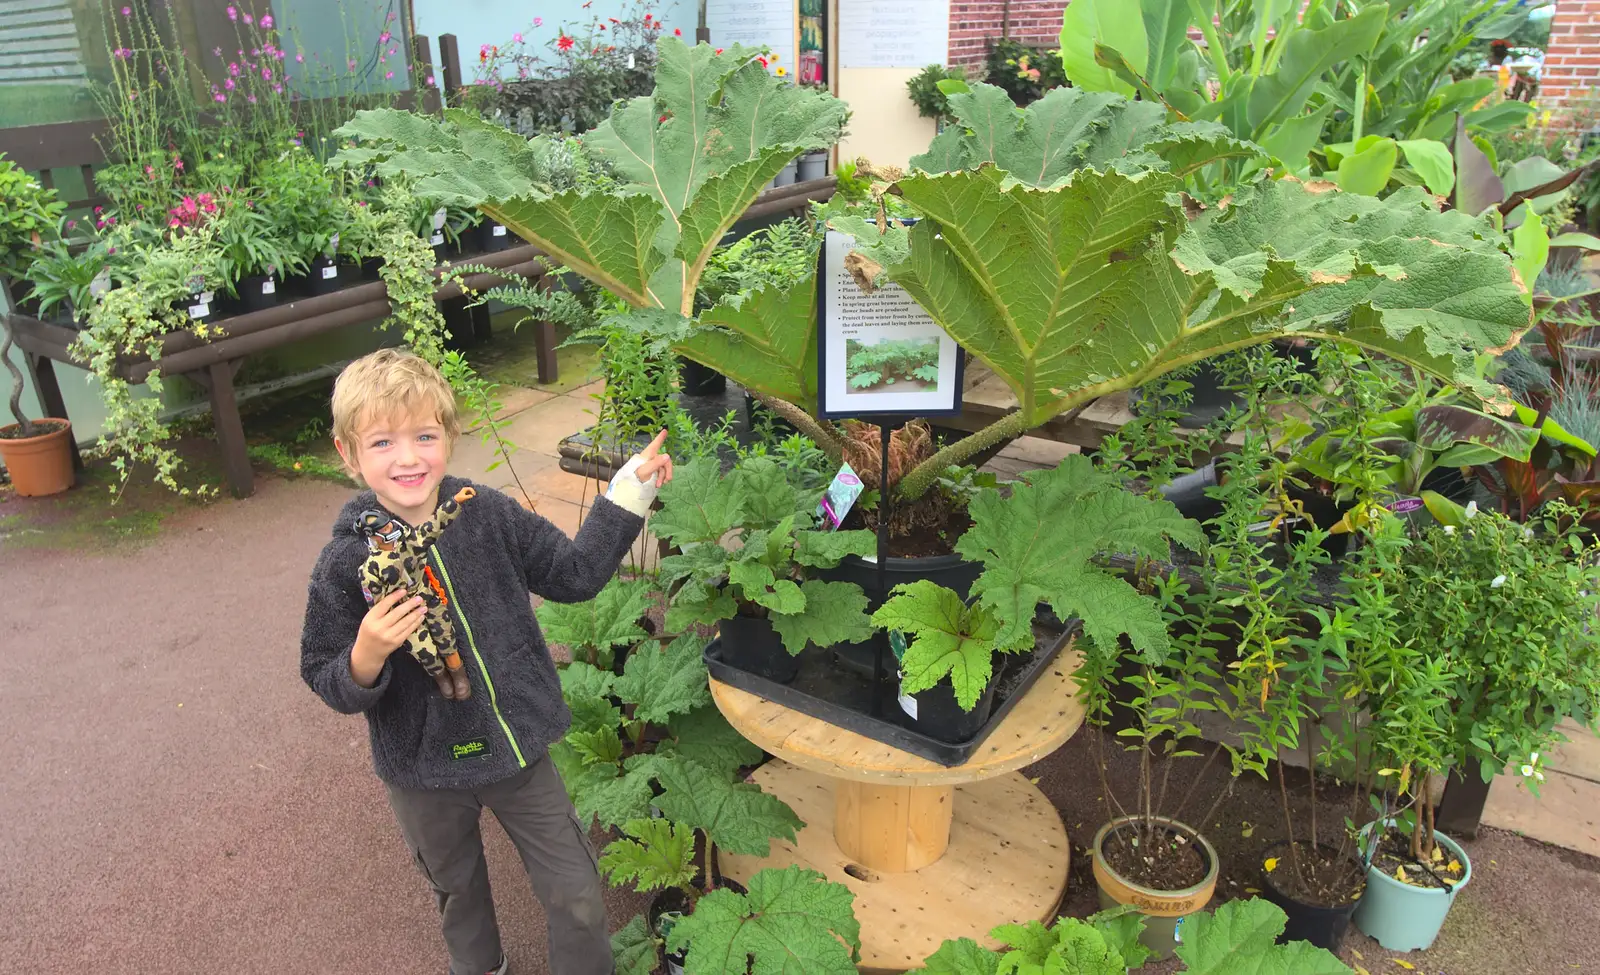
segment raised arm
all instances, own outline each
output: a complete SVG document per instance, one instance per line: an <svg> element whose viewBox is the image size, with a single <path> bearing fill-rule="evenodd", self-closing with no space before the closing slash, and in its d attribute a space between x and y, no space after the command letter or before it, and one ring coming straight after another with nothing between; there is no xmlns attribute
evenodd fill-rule
<svg viewBox="0 0 1600 975"><path fill-rule="evenodd" d="M414 544L419 550L433 545L443 531L459 514L463 503L475 497L477 493L471 486L461 488L455 495L441 503L430 520L414 530Z"/></svg>

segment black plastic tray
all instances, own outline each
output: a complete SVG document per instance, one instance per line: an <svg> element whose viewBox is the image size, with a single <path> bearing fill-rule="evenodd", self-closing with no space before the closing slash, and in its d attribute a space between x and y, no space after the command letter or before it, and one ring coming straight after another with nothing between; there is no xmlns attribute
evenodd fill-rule
<svg viewBox="0 0 1600 975"><path fill-rule="evenodd" d="M718 680L836 726L946 766L963 765L1054 660L1080 626L1074 619L1064 628L1052 619L1049 626L1042 621L1035 623L1035 650L1029 655L1001 654L994 701L989 720L974 736L964 741L948 742L918 732L900 723L896 689L887 686L879 696L887 715L873 715L873 681L837 664L830 650L811 647L800 654L800 672L790 684L779 683L734 666L722 658L720 636L707 646L703 656L710 674Z"/></svg>

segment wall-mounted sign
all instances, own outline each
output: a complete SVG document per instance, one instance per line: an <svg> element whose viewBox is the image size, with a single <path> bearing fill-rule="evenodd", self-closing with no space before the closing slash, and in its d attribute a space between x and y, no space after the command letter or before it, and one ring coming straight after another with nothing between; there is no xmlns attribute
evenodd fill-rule
<svg viewBox="0 0 1600 975"><path fill-rule="evenodd" d="M949 0L847 0L839 4L838 46L840 67L847 68L921 68L929 64L944 64L948 56L950 10Z"/></svg>
<svg viewBox="0 0 1600 975"><path fill-rule="evenodd" d="M853 237L830 229L825 236L820 257L818 317L818 406L823 418L863 417L926 417L961 413L963 352L900 285L888 284L870 293L862 290L844 264L853 244Z"/></svg>
<svg viewBox="0 0 1600 975"><path fill-rule="evenodd" d="M730 47L737 44L753 47L765 46L780 56L781 62L788 62L795 54L795 11L794 0L706 0L706 22L714 47Z"/></svg>

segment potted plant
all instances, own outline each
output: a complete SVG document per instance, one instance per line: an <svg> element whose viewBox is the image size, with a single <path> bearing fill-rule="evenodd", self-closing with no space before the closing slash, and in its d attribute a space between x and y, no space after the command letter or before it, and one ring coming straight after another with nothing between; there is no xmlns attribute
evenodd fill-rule
<svg viewBox="0 0 1600 975"><path fill-rule="evenodd" d="M277 235L277 228L262 209L251 205L252 201L230 194L225 197L222 212L215 221L216 245L220 252L221 272L224 287L237 299L243 312L257 311L278 305L283 277L289 274L303 274L307 269L298 254Z"/></svg>
<svg viewBox="0 0 1600 975"><path fill-rule="evenodd" d="M775 459L756 457L745 459L725 477L715 458L684 465L661 495L662 509L652 520L653 531L683 551L661 560L660 579L667 585L682 581L668 608L667 629L677 631L694 624L716 624L721 632L724 657L742 668L785 683L798 673L797 655L810 644L826 647L842 641L865 639L872 632L864 593L854 584L810 578L806 571L833 567L847 554L872 552L876 543L871 533L860 531L824 531L811 529L815 498L796 491ZM726 547L723 541L736 532L738 547Z"/></svg>
<svg viewBox="0 0 1600 975"><path fill-rule="evenodd" d="M1569 715L1594 726L1594 702L1600 698L1600 637L1594 629L1600 575L1594 545L1577 527L1578 510L1554 500L1545 514L1526 526L1495 512L1466 509L1460 523L1429 527L1398 550L1387 569L1405 595L1405 609L1395 618L1394 643L1408 652L1375 656L1387 685L1376 746L1379 774L1398 798L1395 807L1370 828L1366 844L1369 890L1355 914L1356 925L1391 950L1413 950L1431 945L1457 892L1470 880L1471 864L1460 844L1434 829L1434 778L1455 769L1489 780L1508 769L1536 792L1542 774L1543 758L1560 739L1556 724Z"/></svg>
<svg viewBox="0 0 1600 975"><path fill-rule="evenodd" d="M949 81L966 82L966 72L963 66L946 67L940 64L929 64L906 82L908 95L921 117L932 119L941 124L951 117L946 92L940 87L940 82Z"/></svg>
<svg viewBox="0 0 1600 975"><path fill-rule="evenodd" d="M17 493L22 496L43 496L63 492L75 484L70 423L64 419L46 418L32 422L22 411L21 401L25 389L23 376L9 356L13 342L8 317L0 314L0 359L11 378L10 410L15 423L0 427L0 458Z"/></svg>
<svg viewBox="0 0 1600 975"><path fill-rule="evenodd" d="M28 299L33 305L33 312L43 320L60 308L76 328L81 326L93 304L96 292L112 285L106 270L111 267L112 245L103 240L90 241L79 253L74 255L66 241L57 240L43 248L30 264L26 273L30 288Z"/></svg>
<svg viewBox="0 0 1600 975"><path fill-rule="evenodd" d="M59 240L65 206L58 198L54 189L47 189L20 167L0 153L0 198L7 202L0 216L0 278L15 282L23 279L29 267L47 245Z"/></svg>
<svg viewBox="0 0 1600 975"><path fill-rule="evenodd" d="M1151 601L1115 573L1096 564L1096 560L1111 554L1170 560L1172 542L1196 548L1204 541L1198 525L1181 517L1168 502L1127 492L1120 477L1098 469L1083 455L1070 455L1055 469L1028 473L1005 498L997 491L981 491L970 503L972 526L956 543L957 552L982 567L967 597L925 579L900 585L872 617L873 624L912 638L899 662L901 696L916 701L915 707L902 704L923 732L955 741L968 739L986 720L996 652L1027 652L1036 646L1032 624L1039 604L1048 604L1059 619L1079 618L1086 638L1095 646L1115 647L1125 635L1137 650L1160 658L1170 647L1161 616Z"/></svg>

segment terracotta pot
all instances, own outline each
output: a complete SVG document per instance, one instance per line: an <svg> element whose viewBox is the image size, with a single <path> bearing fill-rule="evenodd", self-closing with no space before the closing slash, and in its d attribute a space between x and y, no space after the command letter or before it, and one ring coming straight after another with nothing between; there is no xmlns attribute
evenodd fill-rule
<svg viewBox="0 0 1600 975"><path fill-rule="evenodd" d="M1164 817L1154 817L1155 821L1190 836L1207 864L1207 873L1200 883L1182 890L1170 891L1146 887L1124 878L1104 861L1103 845L1114 830L1135 824L1139 817L1129 816L1112 820L1100 829L1093 840L1092 864L1102 909L1131 903L1146 917L1146 926L1139 940L1152 952L1153 960L1167 959L1180 939L1183 919L1205 908L1212 899L1219 874L1219 861L1215 849L1198 831L1184 823Z"/></svg>
<svg viewBox="0 0 1600 975"><path fill-rule="evenodd" d="M45 496L64 492L75 484L75 476L72 460L71 424L65 420L48 418L40 422L59 426L47 432L23 439L10 438L20 427L16 424L0 427L0 459L5 465L17 494L23 496Z"/></svg>

